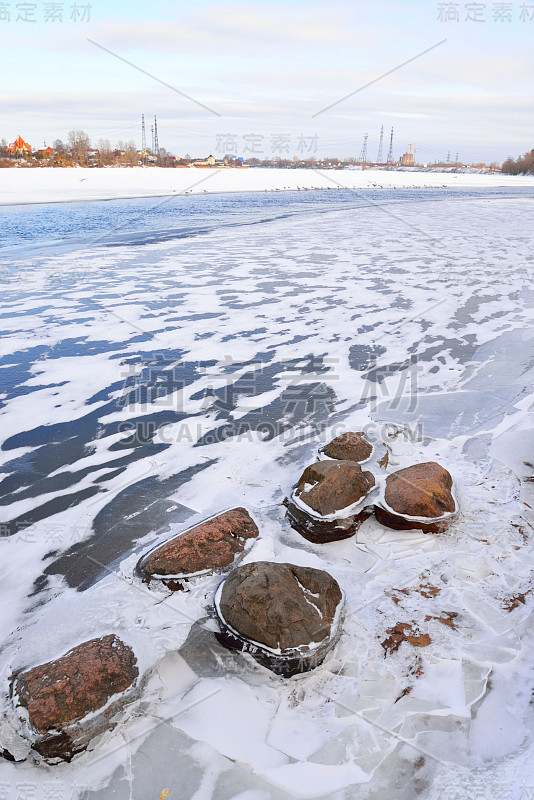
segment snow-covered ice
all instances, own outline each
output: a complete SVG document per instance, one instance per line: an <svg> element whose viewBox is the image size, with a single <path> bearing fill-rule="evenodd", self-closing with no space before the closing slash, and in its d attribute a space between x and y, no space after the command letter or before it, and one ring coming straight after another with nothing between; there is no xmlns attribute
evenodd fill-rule
<svg viewBox="0 0 534 800"><path fill-rule="evenodd" d="M534 187L534 177L484 173L384 170L342 170L255 168L230 169L204 168L167 169L154 167L116 168L95 169L78 167L70 169L39 168L31 169L3 169L0 175L0 205L52 202L63 202L140 197L153 197L184 193L197 194L227 192L306 190L315 189L334 190L344 187L360 189L366 188L449 187L459 188Z"/></svg>
<svg viewBox="0 0 534 800"><path fill-rule="evenodd" d="M80 641L112 631L134 647L149 681L142 698L125 711L119 726L69 765L3 764L1 778L12 793L26 782L42 800L53 783L63 800L75 790L87 800L156 798L166 788L182 800L287 800L292 797L347 800L420 797L448 800L464 785L489 799L508 785L514 800L533 788L532 660L533 462L532 196L527 188L522 196L425 198L424 190L398 205L312 209L256 224L217 227L201 235L152 241L11 250L4 258L1 359L2 571L1 666L4 689L13 669L54 658ZM273 675L247 656L225 650L215 640L210 609L220 577L205 578L190 592L171 595L145 588L132 573L140 553L199 519L236 503L250 508L262 534L244 559L285 561L327 569L345 592L346 610L341 639L320 669L288 680ZM372 440L389 442L391 471L416 461L439 460L454 476L461 513L445 534L386 531L371 517L352 539L321 545L308 543L287 525L281 503L321 444L347 430L364 430ZM381 644L399 621L430 635L430 645L418 649L405 642L391 654Z"/></svg>

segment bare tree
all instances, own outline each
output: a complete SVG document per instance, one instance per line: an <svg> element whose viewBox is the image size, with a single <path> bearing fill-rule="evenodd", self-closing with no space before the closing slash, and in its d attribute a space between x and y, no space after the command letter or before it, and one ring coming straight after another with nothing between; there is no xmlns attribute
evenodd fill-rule
<svg viewBox="0 0 534 800"><path fill-rule="evenodd" d="M100 156L100 162L101 166L105 166L109 165L113 163L113 152L110 143L108 139L100 139L98 145L99 152Z"/></svg>
<svg viewBox="0 0 534 800"><path fill-rule="evenodd" d="M132 139L126 143L125 148L124 163L129 166L138 166L139 157L135 143Z"/></svg>
<svg viewBox="0 0 534 800"><path fill-rule="evenodd" d="M126 142L119 140L117 143L117 147L115 152L118 157L118 160L121 165L128 166L136 166L140 158L134 141L130 140Z"/></svg>
<svg viewBox="0 0 534 800"><path fill-rule="evenodd" d="M87 166L87 152L90 148L90 140L88 134L82 130L72 130L68 132L68 145L74 162L83 166Z"/></svg>

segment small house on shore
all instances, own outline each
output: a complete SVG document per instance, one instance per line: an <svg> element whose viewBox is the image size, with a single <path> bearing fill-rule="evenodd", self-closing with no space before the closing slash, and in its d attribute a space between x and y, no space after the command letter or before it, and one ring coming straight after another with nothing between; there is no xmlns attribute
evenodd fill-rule
<svg viewBox="0 0 534 800"><path fill-rule="evenodd" d="M32 155L32 149L30 145L21 138L20 134L14 142L9 144L7 148L7 151L16 155L17 156Z"/></svg>
<svg viewBox="0 0 534 800"><path fill-rule="evenodd" d="M219 166L224 166L218 163L215 159L211 153L206 159L196 160L193 162L193 166L196 167L207 168Z"/></svg>

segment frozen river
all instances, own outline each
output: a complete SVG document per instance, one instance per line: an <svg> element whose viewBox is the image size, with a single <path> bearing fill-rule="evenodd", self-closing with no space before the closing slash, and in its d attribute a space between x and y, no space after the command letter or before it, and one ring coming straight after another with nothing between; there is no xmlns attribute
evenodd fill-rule
<svg viewBox="0 0 534 800"><path fill-rule="evenodd" d="M58 798L148 800L167 788L180 800L286 800L290 797L411 800L415 790L430 800L446 800L467 784L496 797L500 780L534 791L532 736L532 592L510 613L505 603L532 588L534 439L531 409L534 396L534 189L451 190L443 188L238 194L0 208L1 349L0 354L0 481L2 569L1 665L4 683L14 667L53 658L78 642L113 630L133 645L145 670L154 670L147 692L115 732L69 765L0 764L0 775L16 800L17 783L33 784L36 800L55 782ZM326 568L346 592L348 613L341 642L322 667L304 677L283 680L216 645L206 613L214 586L163 601L130 578L137 553L204 515L237 504L250 508L262 535L247 559L285 561ZM439 460L457 481L462 514L445 535L387 534L370 518L352 540L313 546L290 529L279 505L321 444L345 430L361 430L390 441L394 459ZM427 617L432 645L420 653L399 651L386 657L380 643L391 624ZM402 586L413 589L401 606L391 601L391 590ZM434 620L445 612L459 615L455 630ZM429 598L416 589L426 580L439 591Z"/></svg>

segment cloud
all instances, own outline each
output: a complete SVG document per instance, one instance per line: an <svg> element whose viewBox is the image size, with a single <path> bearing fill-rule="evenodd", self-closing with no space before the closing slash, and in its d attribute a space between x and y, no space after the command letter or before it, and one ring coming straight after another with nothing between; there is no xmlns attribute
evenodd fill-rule
<svg viewBox="0 0 534 800"><path fill-rule="evenodd" d="M380 124L395 125L399 142L417 140L438 151L450 142L504 153L524 149L532 130L532 75L534 51L525 45L526 26L473 28L467 25L450 28L436 22L436 8L418 3L394 4L382 0L376 5L335 1L329 5L299 1L250 3L198 3L189 6L158 3L151 7L127 6L122 20L113 6L107 19L97 19L89 26L49 26L46 31L13 25L0 59L5 70L17 63L16 74L2 87L4 118L40 143L44 136L56 138L72 127L87 129L93 137L131 138L130 130L139 138L139 116L157 113L170 149L198 152L221 131L319 133L333 154L358 154L364 130L379 131ZM449 41L312 120L312 115L446 36ZM87 41L87 36L222 114L221 120Z"/></svg>

